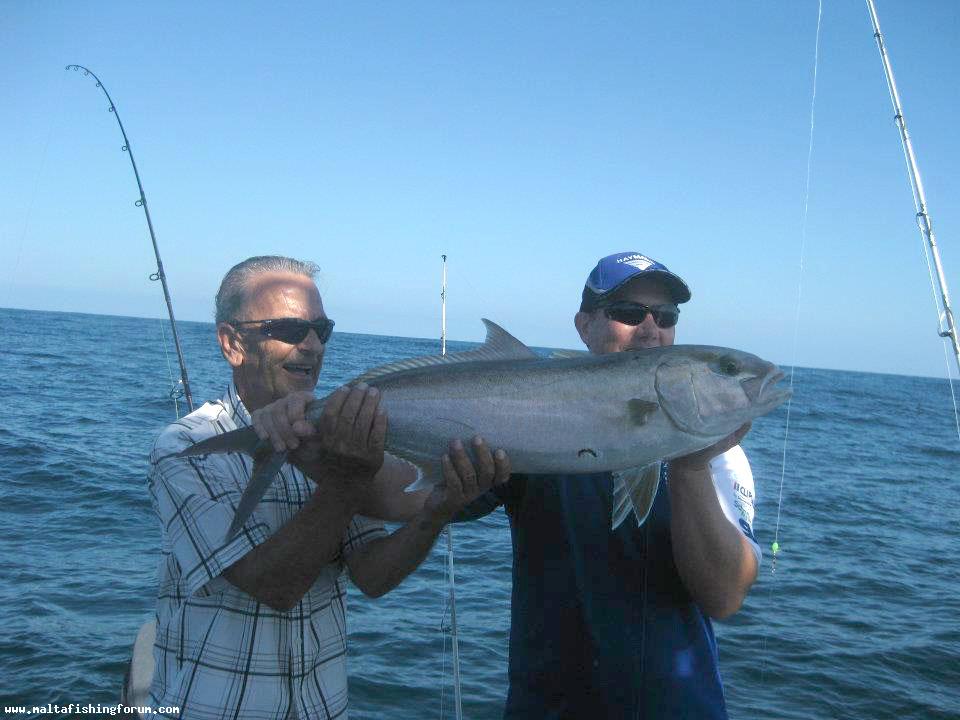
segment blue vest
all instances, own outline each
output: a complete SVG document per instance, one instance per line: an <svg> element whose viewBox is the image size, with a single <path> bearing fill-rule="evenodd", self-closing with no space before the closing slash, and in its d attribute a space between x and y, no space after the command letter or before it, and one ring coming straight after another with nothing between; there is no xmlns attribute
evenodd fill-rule
<svg viewBox="0 0 960 720"><path fill-rule="evenodd" d="M504 718L597 719L601 718L726 720L727 715L718 665L717 646L711 622L694 603L680 580L673 559L670 532L670 508L665 469L651 515L639 529L632 514L615 532L611 532L612 481L609 474L577 476L515 476L498 492L510 519L513 542L513 582L508 695Z"/></svg>

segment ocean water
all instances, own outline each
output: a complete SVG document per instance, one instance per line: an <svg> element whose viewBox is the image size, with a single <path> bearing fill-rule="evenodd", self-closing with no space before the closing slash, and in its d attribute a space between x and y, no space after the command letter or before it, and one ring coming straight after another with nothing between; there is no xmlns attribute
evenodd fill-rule
<svg viewBox="0 0 960 720"><path fill-rule="evenodd" d="M798 368L780 497L786 409L756 422L744 445L754 467L759 497L756 531L766 551L762 573L744 608L730 621L717 624L723 676L732 718L809 718L905 719L960 718L960 451L948 384L943 380ZM161 320L0 309L0 393L6 402L0 425L0 705L115 704L134 634L153 609L159 530L145 485L146 456L154 435L174 418L175 406L168 394L176 364ZM374 602L351 590L348 607L351 718L454 717L443 541L419 569L390 594ZM480 521L455 527L458 620L464 718L498 719L505 697L511 563L509 529L500 511ZM336 333L330 343L319 390L329 390L376 363L438 351L436 341ZM195 400L218 397L230 379L207 323L180 323ZM774 571L769 550L779 514L780 551Z"/></svg>

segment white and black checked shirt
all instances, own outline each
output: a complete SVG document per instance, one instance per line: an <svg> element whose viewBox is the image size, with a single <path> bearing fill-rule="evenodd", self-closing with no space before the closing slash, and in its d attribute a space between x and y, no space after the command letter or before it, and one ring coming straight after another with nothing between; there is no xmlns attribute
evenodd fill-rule
<svg viewBox="0 0 960 720"><path fill-rule="evenodd" d="M317 486L291 465L285 464L255 511L232 541L223 542L237 503L251 476L252 461L239 452L178 459L175 454L196 441L250 424L250 417L232 384L223 399L207 404L164 429L150 454L149 490L162 526L162 556L159 571L156 642L154 649L156 668L151 689L151 705L181 708L181 718L241 718L245 720L347 717L345 589L342 582L345 557L372 539L387 534L381 524L355 516L344 535L339 556L325 568L295 608L285 612L276 611L229 583L221 573L291 519L307 501Z"/></svg>

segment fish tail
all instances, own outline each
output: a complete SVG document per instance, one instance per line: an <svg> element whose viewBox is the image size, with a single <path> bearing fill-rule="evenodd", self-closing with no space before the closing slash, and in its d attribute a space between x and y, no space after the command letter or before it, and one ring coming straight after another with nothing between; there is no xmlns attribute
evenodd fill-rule
<svg viewBox="0 0 960 720"><path fill-rule="evenodd" d="M269 441L261 441L252 427L245 427L208 438L189 447L179 453L180 457L196 456L218 453L243 452L254 459L251 478L238 503L233 520L226 534L225 541L229 541L239 532L266 492L280 468L287 459L287 452L276 452Z"/></svg>
<svg viewBox="0 0 960 720"><path fill-rule="evenodd" d="M238 533L259 503L287 458L287 452L275 452L269 442L265 441L253 452L254 460L251 478L240 499L235 511L234 517L224 540L229 541Z"/></svg>

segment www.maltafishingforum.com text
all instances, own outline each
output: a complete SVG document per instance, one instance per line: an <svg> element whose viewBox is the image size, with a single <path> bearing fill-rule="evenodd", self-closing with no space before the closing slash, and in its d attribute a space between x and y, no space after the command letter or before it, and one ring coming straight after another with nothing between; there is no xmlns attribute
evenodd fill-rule
<svg viewBox="0 0 960 720"><path fill-rule="evenodd" d="M156 714L178 716L180 711L178 707L163 707L155 708L148 706L128 706L121 704L110 705L69 703L65 705L53 704L38 706L4 706L5 715L27 715L31 716L51 714L68 715L82 714L105 715L131 715L137 714L145 715Z"/></svg>

